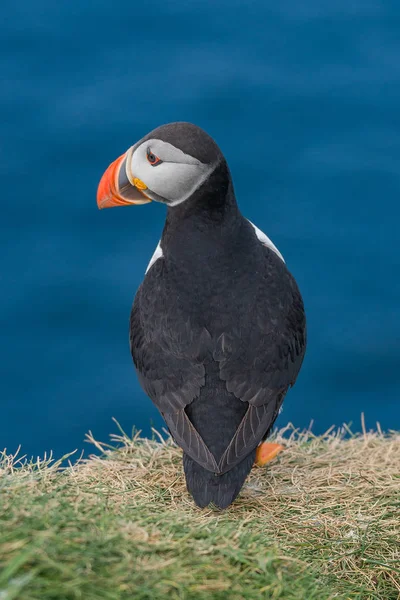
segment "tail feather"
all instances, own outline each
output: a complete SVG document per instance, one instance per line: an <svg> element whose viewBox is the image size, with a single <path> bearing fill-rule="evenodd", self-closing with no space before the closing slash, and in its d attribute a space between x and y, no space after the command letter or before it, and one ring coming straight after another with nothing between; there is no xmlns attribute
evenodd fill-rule
<svg viewBox="0 0 400 600"><path fill-rule="evenodd" d="M240 400L227 390L226 383L220 377L219 363L212 361L205 364L205 384L200 391L200 395L187 405L186 412L188 417L218 464L236 432L248 408L248 403ZM254 463L256 450L254 450L238 464L229 471L221 475L217 475L205 469L184 453L183 458L183 463L188 492L192 495L195 502L199 507L204 507L212 503L223 510L232 503L239 493L251 468Z"/></svg>
<svg viewBox="0 0 400 600"><path fill-rule="evenodd" d="M195 502L199 507L203 508L212 503L220 509L225 509L233 502L238 495L254 463L256 450L253 450L242 462L226 473L222 475L216 475L205 469L198 464L185 454L183 456L183 463L187 487L188 491L192 496Z"/></svg>

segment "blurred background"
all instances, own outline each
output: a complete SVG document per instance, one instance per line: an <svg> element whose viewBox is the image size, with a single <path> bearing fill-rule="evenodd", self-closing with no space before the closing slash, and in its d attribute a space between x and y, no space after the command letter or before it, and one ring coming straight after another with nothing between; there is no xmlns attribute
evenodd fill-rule
<svg viewBox="0 0 400 600"><path fill-rule="evenodd" d="M132 300L162 231L166 210L158 204L98 212L95 198L98 181L108 164L154 127L166 122L185 119L200 125L215 138L228 159L242 213L268 234L280 249L304 296L308 319L309 343L306 359L295 388L288 395L278 423L307 427L313 418L313 431L319 434L333 424L351 423L359 430L362 410L368 427L379 421L383 429L400 428L399 218L400 214L400 10L397 0L226 1L130 2L4 1L0 26L1 203L0 384L0 446L14 452L19 443L29 456L52 450L58 455L83 446L88 429L104 441L115 428L110 418L115 417L128 432L134 425L149 436L151 424L160 430L164 423L137 383L128 347L128 321Z"/></svg>

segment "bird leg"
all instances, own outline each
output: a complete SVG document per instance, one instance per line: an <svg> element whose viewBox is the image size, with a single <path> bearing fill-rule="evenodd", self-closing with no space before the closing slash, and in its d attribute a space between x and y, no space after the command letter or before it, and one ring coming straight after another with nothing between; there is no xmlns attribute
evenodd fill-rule
<svg viewBox="0 0 400 600"><path fill-rule="evenodd" d="M256 453L255 464L258 466L264 466L275 458L285 447L278 443L262 442L257 448Z"/></svg>

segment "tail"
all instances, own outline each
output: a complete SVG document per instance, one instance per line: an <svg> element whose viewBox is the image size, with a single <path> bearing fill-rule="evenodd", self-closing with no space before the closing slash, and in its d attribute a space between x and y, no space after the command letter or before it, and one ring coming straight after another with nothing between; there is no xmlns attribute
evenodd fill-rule
<svg viewBox="0 0 400 600"><path fill-rule="evenodd" d="M231 441L247 410L248 402L243 402L227 390L225 381L220 378L219 366L217 362L212 361L205 364L205 378L206 384L201 388L199 396L187 405L186 411L189 418L218 463L221 457ZM240 463L227 472L221 475L217 475L203 468L184 453L183 458L183 464L188 492L192 495L196 504L202 508L212 503L222 509L228 507L235 499L239 493L254 463L256 450L254 450Z"/></svg>
<svg viewBox="0 0 400 600"><path fill-rule="evenodd" d="M198 464L185 454L183 456L183 463L187 487L188 491L192 496L196 504L202 508L207 506L211 503L221 509L227 508L235 499L239 493L254 463L256 450L254 450L240 463L231 470L221 475L216 475L205 469Z"/></svg>

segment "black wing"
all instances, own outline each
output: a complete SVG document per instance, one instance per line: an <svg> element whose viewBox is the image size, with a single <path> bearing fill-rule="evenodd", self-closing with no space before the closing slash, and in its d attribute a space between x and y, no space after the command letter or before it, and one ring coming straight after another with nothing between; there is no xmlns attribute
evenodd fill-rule
<svg viewBox="0 0 400 600"><path fill-rule="evenodd" d="M218 347L213 355L220 363L220 376L226 383L227 389L239 399L249 404L248 409L237 431L218 464L220 473L228 471L246 457L263 439L274 423L288 388L294 385L304 357L306 345L306 325L303 301L296 283L283 261L269 248L264 247L264 265L253 307L243 325L221 336Z"/></svg>
<svg viewBox="0 0 400 600"><path fill-rule="evenodd" d="M130 331L131 351L141 385L163 415L174 439L191 458L210 471L220 473L228 472L255 448L273 425L288 387L294 384L304 356L306 340L304 307L298 287L281 259L270 248L263 248L262 266L257 276L257 284L250 307L243 303L232 306L232 325L221 333L216 326L207 328L187 312L192 299L180 297L169 282L163 259L159 259L151 268L136 296L131 314ZM205 382L204 361L212 358L219 362L221 379L225 381L227 389L242 401L248 403L248 409L238 429L218 464L187 416L185 407L198 397Z"/></svg>
<svg viewBox="0 0 400 600"><path fill-rule="evenodd" d="M196 326L182 309L179 299L170 287L167 276L164 272L164 259L159 259L152 267L136 294L130 317L130 345L139 380L143 388L162 414L175 440L189 456L205 468L214 472L219 471L215 459L190 421L184 408L197 397L205 383L204 356L211 351L211 337L206 329Z"/></svg>

